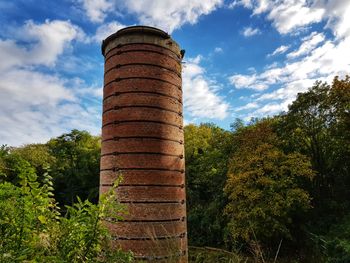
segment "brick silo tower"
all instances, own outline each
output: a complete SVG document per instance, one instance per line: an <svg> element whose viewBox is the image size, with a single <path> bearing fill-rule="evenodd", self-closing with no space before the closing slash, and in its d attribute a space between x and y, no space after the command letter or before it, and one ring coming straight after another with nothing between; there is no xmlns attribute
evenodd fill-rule
<svg viewBox="0 0 350 263"><path fill-rule="evenodd" d="M182 53L177 43L165 32L156 28L143 26L134 26L122 29L105 39L102 44L102 52L105 58L103 109L102 142L101 170L100 175L100 193L106 192L118 176L122 174L123 180L117 190L118 200L128 208L129 214L125 216L123 221L118 221L111 218L105 221L111 232L116 246L120 246L124 250L131 250L137 259L141 259L160 262L187 262L187 239L186 216L184 145L182 105L182 92L181 67Z"/></svg>

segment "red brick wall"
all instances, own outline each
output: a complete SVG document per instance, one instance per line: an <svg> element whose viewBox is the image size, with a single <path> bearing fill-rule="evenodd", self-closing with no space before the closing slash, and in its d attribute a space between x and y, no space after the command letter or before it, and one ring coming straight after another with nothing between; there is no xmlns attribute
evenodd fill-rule
<svg viewBox="0 0 350 263"><path fill-rule="evenodd" d="M187 262L187 250L186 221L184 144L182 106L181 69L181 59L180 52L176 47L171 39L159 40L162 36L155 34L148 38L147 43L143 43L142 31L135 27L133 39L137 39L134 34L140 34L139 42L131 43L125 34L121 40L116 36L108 41L117 41L105 54L105 66L102 135L102 149L100 183L100 193L106 192L110 188L117 176L121 174L124 178L117 190L119 201L127 206L129 214L124 217L124 221L118 222L112 218L106 219L106 224L110 229L115 241L114 245L133 252L136 258L169 262L175 259L175 262ZM156 40L152 44L152 36ZM104 45L108 48L108 43Z"/></svg>

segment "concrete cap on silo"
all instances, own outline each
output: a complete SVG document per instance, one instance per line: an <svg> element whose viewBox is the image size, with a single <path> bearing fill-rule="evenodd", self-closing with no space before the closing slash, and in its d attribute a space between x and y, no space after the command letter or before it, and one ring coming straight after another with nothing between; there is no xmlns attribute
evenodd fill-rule
<svg viewBox="0 0 350 263"><path fill-rule="evenodd" d="M109 36L104 40L103 39L101 48L103 56L107 55L106 54L109 50L118 46L119 45L132 44L136 43L153 44L159 45L170 49L181 57L179 45L173 40L169 34L162 30L154 27L147 26L143 26L137 25L139 26L132 26L121 29Z"/></svg>

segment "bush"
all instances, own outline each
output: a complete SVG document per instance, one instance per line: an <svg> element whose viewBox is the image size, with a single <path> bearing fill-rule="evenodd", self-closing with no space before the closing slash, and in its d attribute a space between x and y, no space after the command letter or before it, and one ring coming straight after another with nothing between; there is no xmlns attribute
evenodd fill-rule
<svg viewBox="0 0 350 263"><path fill-rule="evenodd" d="M350 215L346 216L340 223L334 225L331 229L329 233L325 238L326 242L325 245L327 258L326 262L333 263L345 263L350 262Z"/></svg>
<svg viewBox="0 0 350 263"><path fill-rule="evenodd" d="M94 262L132 262L132 254L110 248L111 237L101 221L102 217L123 213L123 207L115 201L114 189L105 195L101 196L99 205L95 205L88 201L81 201L79 198L77 203L72 206L67 206L67 213L62 217L53 195L52 179L48 173L44 173L43 183L39 183L35 170L27 161L19 160L17 164L19 186L9 182L0 182L0 262Z"/></svg>

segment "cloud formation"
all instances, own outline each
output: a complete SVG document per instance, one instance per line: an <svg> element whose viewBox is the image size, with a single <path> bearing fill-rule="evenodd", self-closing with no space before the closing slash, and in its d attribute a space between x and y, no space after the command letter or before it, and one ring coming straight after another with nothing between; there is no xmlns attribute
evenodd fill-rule
<svg viewBox="0 0 350 263"><path fill-rule="evenodd" d="M310 35L302 39L302 43L297 50L294 51L289 53L287 56L287 58L294 58L299 57L303 55L307 55L321 43L325 40L325 37L323 33L312 32Z"/></svg>
<svg viewBox="0 0 350 263"><path fill-rule="evenodd" d="M246 37L250 37L261 33L259 29L257 28L247 27L242 31L242 35Z"/></svg>
<svg viewBox="0 0 350 263"><path fill-rule="evenodd" d="M84 107L77 95L80 87L73 81L61 77L54 73L42 73L43 68L50 71L74 40L82 40L82 30L68 21L47 20L41 25L28 20L23 27L15 29L13 35L18 38L12 39L0 39L0 55L2 59L0 63L0 109L0 122L4 128L0 130L0 144L4 143L15 146L27 143L43 142L52 137L68 131L73 128L84 129L97 133L94 117L100 119L93 107ZM74 91L70 83L74 85Z"/></svg>
<svg viewBox="0 0 350 263"><path fill-rule="evenodd" d="M96 33L93 37L92 40L98 43L100 43L106 38L110 35L127 26L118 22L114 21L115 22L112 22L105 24L102 25L97 28Z"/></svg>
<svg viewBox="0 0 350 263"><path fill-rule="evenodd" d="M250 89L258 91L261 91L267 89L268 85L263 79L259 79L259 77L254 74L248 75L236 74L229 77L229 79L230 83L236 87L234 88L241 89Z"/></svg>
<svg viewBox="0 0 350 263"><path fill-rule="evenodd" d="M268 54L268 58L269 57L282 54L286 52L290 47L291 46L282 45L281 46L277 48L270 54Z"/></svg>
<svg viewBox="0 0 350 263"><path fill-rule="evenodd" d="M106 17L108 12L110 12L114 5L113 1L107 0L78 0L78 3L82 4L83 8L86 12L86 14L92 22L99 23L103 22Z"/></svg>
<svg viewBox="0 0 350 263"><path fill-rule="evenodd" d="M158 27L170 33L174 30L179 28L186 23L193 24L197 23L200 16L209 14L223 4L223 0L192 0L194 1L180 0L175 1L171 0L164 0L160 1L156 0L141 0L137 1L129 0L81 0L80 2L87 15L92 22L103 22L107 15L126 13L135 15L139 23L145 25ZM112 19L117 19L114 15Z"/></svg>
<svg viewBox="0 0 350 263"><path fill-rule="evenodd" d="M17 40L13 39L0 39L0 57L2 58L0 61L0 69L2 70L16 66L41 65L50 66L54 66L58 56L61 55L69 43L75 39L84 39L84 32L78 27L72 24L68 21L63 21L55 20L51 21L47 20L42 24L35 24L33 21L29 20L20 28L16 29L13 35L18 36ZM19 45L17 41L25 42L27 45Z"/></svg>
<svg viewBox="0 0 350 263"><path fill-rule="evenodd" d="M280 46L267 56L271 56L286 53L286 60L282 63L274 63L260 72L254 72L250 74L233 74L228 80L238 89L253 89L260 92L276 86L281 87L273 91L253 95L259 105L254 111L248 113L246 117L259 117L276 114L287 109L298 93L306 91L317 80L332 82L333 77L337 75L342 76L349 72L350 63L349 59L350 55L350 26L350 6L348 2L339 0L329 1L312 1L300 0L290 1L284 0L280 1L254 0L242 0L234 2L233 8L240 5L252 10L253 15L265 15L280 34L288 34L296 39L300 38L298 46L293 50L288 46ZM306 27L320 22L324 23L324 30L329 30L333 37L326 37L324 32L313 31L308 33ZM301 38L294 33L303 30L305 37ZM241 107L248 110L250 104Z"/></svg>
<svg viewBox="0 0 350 263"><path fill-rule="evenodd" d="M229 105L222 97L217 94L218 87L214 80L209 79L205 76L205 72L204 68L200 66L201 57L197 56L196 58L190 58L185 62L183 70L183 81L184 103L184 107L185 113L188 113L188 116L192 118L219 119L225 119L228 115Z"/></svg>

